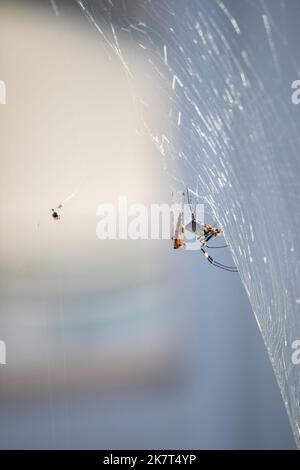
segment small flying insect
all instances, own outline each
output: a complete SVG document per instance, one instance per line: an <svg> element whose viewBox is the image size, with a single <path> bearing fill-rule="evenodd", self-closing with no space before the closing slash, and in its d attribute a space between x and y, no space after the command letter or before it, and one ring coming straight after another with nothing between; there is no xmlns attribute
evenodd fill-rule
<svg viewBox="0 0 300 470"><path fill-rule="evenodd" d="M191 232L195 234L200 243L200 248L203 255L210 264L221 269L232 272L239 272L235 266L228 266L215 260L206 250L208 249L223 248L229 247L228 245L216 246L209 246L208 242L212 239L223 235L223 231L213 225L206 224L196 219L196 205L192 205L189 188L187 186L187 200L191 214L191 220L188 224L184 225L183 202L182 203L182 209L179 215L174 238L174 249L181 248L185 248L186 244L185 239L185 231ZM184 199L185 194L183 191L182 195Z"/></svg>
<svg viewBox="0 0 300 470"><path fill-rule="evenodd" d="M51 211L52 215L51 213L53 219L57 221L58 219L59 221L61 217L60 213L60 209L62 209L63 205L61 204L55 209L52 208Z"/></svg>

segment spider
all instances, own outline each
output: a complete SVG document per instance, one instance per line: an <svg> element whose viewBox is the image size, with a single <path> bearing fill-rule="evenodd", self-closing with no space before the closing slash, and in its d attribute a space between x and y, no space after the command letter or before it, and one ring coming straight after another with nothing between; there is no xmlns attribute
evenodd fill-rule
<svg viewBox="0 0 300 470"><path fill-rule="evenodd" d="M59 210L64 206L61 204L56 208L58 209L54 209L52 208L51 210L52 214L51 214L53 219L56 220L60 220L61 216L60 218L60 214Z"/></svg>
<svg viewBox="0 0 300 470"><path fill-rule="evenodd" d="M179 216L175 232L173 247L175 249L186 247L185 236L185 230L195 234L200 242L200 248L203 255L210 264L224 270L232 272L239 272L235 266L228 266L215 260L205 249L220 248L228 247L228 245L216 246L208 246L208 242L213 238L218 237L223 235L223 231L213 225L203 223L197 220L195 214L196 210L196 206L193 207L191 201L189 188L187 186L187 199L191 214L191 221L186 225L184 225L184 221L183 206L185 194L183 191L182 196L183 197L182 204L182 209Z"/></svg>

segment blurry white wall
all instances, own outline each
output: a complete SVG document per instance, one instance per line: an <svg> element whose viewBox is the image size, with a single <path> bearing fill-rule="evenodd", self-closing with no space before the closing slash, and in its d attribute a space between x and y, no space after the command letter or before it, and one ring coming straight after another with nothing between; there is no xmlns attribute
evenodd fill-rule
<svg viewBox="0 0 300 470"><path fill-rule="evenodd" d="M119 195L127 196L129 204L161 202L167 193L165 178L158 159L142 133L133 96L121 62L92 31L86 31L75 21L60 21L39 10L18 5L4 9L0 21L0 67L8 89L7 105L0 110L1 144L0 252L1 292L1 333L5 338L8 350L8 361L2 393L6 395L43 393L49 387L56 389L70 389L74 384L80 388L88 388L95 383L103 387L121 382L139 381L165 374L167 368L177 363L174 355L174 335L168 328L170 307L165 308L168 292L161 286L166 280L167 264L166 243L146 241L100 241L96 236L96 208L101 203L118 204ZM61 203L63 207L60 222L53 222L49 210ZM148 100L158 100L150 91Z"/></svg>

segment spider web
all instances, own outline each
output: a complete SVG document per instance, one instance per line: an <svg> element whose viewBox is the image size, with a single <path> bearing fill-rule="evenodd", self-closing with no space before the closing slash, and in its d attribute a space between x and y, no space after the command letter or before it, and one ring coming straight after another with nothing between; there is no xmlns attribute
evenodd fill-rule
<svg viewBox="0 0 300 470"><path fill-rule="evenodd" d="M142 0L138 2L106 0L101 1L76 0L78 7L98 32L109 54L117 54L124 67L124 72L132 87L141 118L142 128L154 142L170 180L170 185L189 185L209 207L211 213L223 229L251 304L277 379L298 447L300 447L300 366L292 363L292 343L300 337L300 284L299 280L300 256L297 230L300 226L299 201L300 191L298 180L300 174L299 143L297 121L299 111L291 101L291 84L299 75L299 58L296 51L297 37L293 37L293 18L299 17L300 5L295 2L261 0L240 2L212 0L191 0L184 2L173 0ZM153 105L136 83L138 71L135 61L137 57L149 65L149 74L155 76L156 91L163 101L159 123L148 117L147 111Z"/></svg>

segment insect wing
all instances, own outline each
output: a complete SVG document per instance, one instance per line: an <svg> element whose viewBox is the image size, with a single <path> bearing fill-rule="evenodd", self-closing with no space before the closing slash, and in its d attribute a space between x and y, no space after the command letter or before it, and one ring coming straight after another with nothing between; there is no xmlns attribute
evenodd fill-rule
<svg viewBox="0 0 300 470"><path fill-rule="evenodd" d="M185 238L183 220L183 212L181 211L178 217L173 239L174 239L174 241L173 248L176 249L185 248Z"/></svg>
<svg viewBox="0 0 300 470"><path fill-rule="evenodd" d="M198 237L196 238L200 238L204 237L204 225L200 223L192 221L190 221L185 227L185 229L189 232L193 233Z"/></svg>

